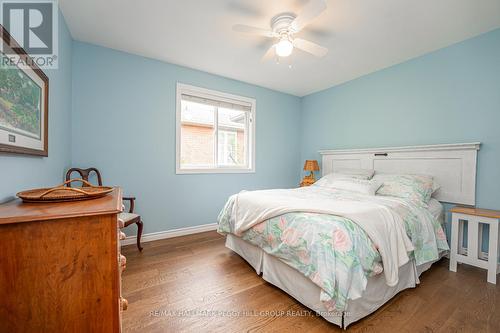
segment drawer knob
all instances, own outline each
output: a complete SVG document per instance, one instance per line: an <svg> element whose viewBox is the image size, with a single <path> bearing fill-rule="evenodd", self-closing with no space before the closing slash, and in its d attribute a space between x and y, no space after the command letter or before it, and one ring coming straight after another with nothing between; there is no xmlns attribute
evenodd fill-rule
<svg viewBox="0 0 500 333"><path fill-rule="evenodd" d="M127 310L128 306L128 301L126 299L121 297L120 299L120 303L122 311L123 311Z"/></svg>
<svg viewBox="0 0 500 333"><path fill-rule="evenodd" d="M120 264L122 271L125 270L126 266L126 261L127 261L125 256L120 254Z"/></svg>

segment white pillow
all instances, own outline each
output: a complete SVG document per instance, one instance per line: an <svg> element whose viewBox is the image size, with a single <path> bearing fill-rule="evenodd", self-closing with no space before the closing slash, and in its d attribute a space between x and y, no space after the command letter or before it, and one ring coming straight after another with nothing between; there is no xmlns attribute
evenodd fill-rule
<svg viewBox="0 0 500 333"><path fill-rule="evenodd" d="M373 169L357 169L345 168L342 168L334 170L333 174L334 174L336 178L350 178L363 179L368 180L372 178L375 172Z"/></svg>
<svg viewBox="0 0 500 333"><path fill-rule="evenodd" d="M351 192L368 195L374 195L381 185L381 183L377 181L351 178L337 179L326 176L317 181L314 185L326 188L349 191Z"/></svg>

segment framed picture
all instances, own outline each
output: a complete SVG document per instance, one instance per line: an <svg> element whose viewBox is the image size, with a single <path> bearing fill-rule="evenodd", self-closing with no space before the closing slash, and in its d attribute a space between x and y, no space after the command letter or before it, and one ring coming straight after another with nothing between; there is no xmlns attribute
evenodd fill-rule
<svg viewBox="0 0 500 333"><path fill-rule="evenodd" d="M48 156L48 106L49 84L48 78L29 56L10 35L4 27L0 25L2 43L0 51L0 152Z"/></svg>

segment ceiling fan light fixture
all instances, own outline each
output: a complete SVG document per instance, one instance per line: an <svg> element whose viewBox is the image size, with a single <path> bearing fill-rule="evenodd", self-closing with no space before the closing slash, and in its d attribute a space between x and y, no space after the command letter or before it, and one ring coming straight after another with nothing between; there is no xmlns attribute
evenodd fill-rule
<svg viewBox="0 0 500 333"><path fill-rule="evenodd" d="M233 25L233 30L237 32L253 34L275 39L275 43L267 49L261 60L264 61L274 58L279 62L279 58L284 58L290 56L295 48L303 51L320 58L327 54L328 49L313 42L300 38L295 38L295 34L299 32L327 9L327 0L309 0L305 6L299 11L298 15L288 12L284 12L277 15L272 18L270 24L270 29L250 26L239 24Z"/></svg>
<svg viewBox="0 0 500 333"><path fill-rule="evenodd" d="M276 52L276 54L280 57L286 57L290 56L293 50L293 45L291 41L288 38L284 37L277 43L275 48Z"/></svg>

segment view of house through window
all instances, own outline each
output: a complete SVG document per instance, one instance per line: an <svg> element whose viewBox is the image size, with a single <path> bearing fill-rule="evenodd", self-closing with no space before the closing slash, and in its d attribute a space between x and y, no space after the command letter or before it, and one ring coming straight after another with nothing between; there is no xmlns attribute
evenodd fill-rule
<svg viewBox="0 0 500 333"><path fill-rule="evenodd" d="M221 171L235 169L251 169L250 151L252 112L251 105L246 102L239 104L235 102L229 103L225 97L218 101L217 96L207 97L203 95L197 95L190 90L189 94L181 93L180 110L180 134L176 140L180 140L178 162L179 170L209 170L220 169Z"/></svg>

